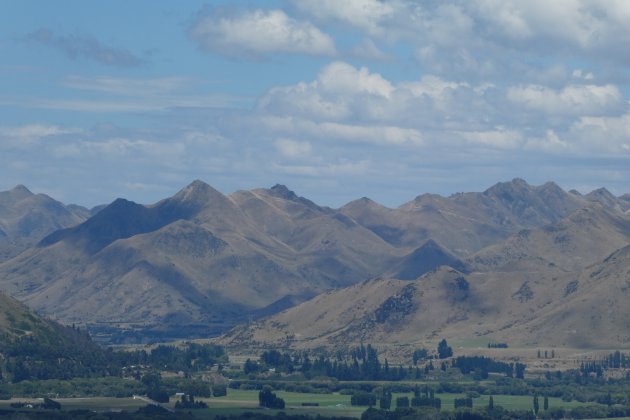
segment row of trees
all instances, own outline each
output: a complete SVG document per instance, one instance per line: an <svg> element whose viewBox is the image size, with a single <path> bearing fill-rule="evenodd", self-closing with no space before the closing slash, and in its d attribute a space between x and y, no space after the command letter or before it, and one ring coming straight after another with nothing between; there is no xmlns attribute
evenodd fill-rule
<svg viewBox="0 0 630 420"><path fill-rule="evenodd" d="M206 370L217 364L224 364L228 362L228 357L225 350L221 345L189 343L181 347L166 345L160 345L148 352L144 350L131 351L111 352L111 358L116 361L117 366L137 366L141 365L153 367L164 370L190 372Z"/></svg>
<svg viewBox="0 0 630 420"><path fill-rule="evenodd" d="M206 370L216 364L226 363L228 359L224 348L213 344L199 344L193 343L180 347L161 345L148 352L144 350L130 351L114 351L110 348L105 350L93 343L87 334L77 329L66 328L65 335L66 339L51 343L32 336L27 336L8 342L0 343L0 351L4 356L0 361L0 380L5 374L15 383L25 380L40 379L68 379L78 377L94 377L121 376L125 370L129 370L131 366L135 367L137 380L141 376L143 369L152 368L156 369L188 372Z"/></svg>
<svg viewBox="0 0 630 420"><path fill-rule="evenodd" d="M401 366L391 367L387 360L381 363L376 349L369 344L365 346L361 346L354 349L350 352L350 360L340 361L321 356L312 360L307 354L291 356L287 353L283 354L275 350L266 351L260 357L259 361L247 360L244 365L244 374L250 374L272 369L277 372L288 373L299 371L309 378L320 376L332 377L341 380L349 380L353 381L364 380L378 380L397 381L408 377L408 371Z"/></svg>
<svg viewBox="0 0 630 420"><path fill-rule="evenodd" d="M582 362L580 368L580 372L585 376L592 374L599 378L603 377L603 372L608 369L618 369L623 368L625 369L630 368L630 357L618 351L617 351L599 360Z"/></svg>
<svg viewBox="0 0 630 420"><path fill-rule="evenodd" d="M213 384L200 380L188 379L175 390L165 384L161 376L158 372L153 371L143 375L140 381L144 386L148 397L158 402L168 402L170 393L181 392L186 396L192 398L195 396L208 398L212 396L219 397L227 395L227 386L224 384ZM186 402L182 399L181 403Z"/></svg>
<svg viewBox="0 0 630 420"><path fill-rule="evenodd" d="M459 369L464 374L475 372L479 379L486 379L489 372L500 373L504 373L507 377L523 379L526 365L519 363L509 363L501 362L482 356L461 356L453 359L452 366Z"/></svg>
<svg viewBox="0 0 630 420"><path fill-rule="evenodd" d="M276 350L264 351L257 362L248 358L244 365L244 373L248 375L266 371L272 369L279 373L286 373L301 372L308 378L323 376L331 377L341 380L378 380L397 381L414 378L419 379L422 373L416 366L420 360L432 359L427 349L419 349L413 352L413 363L417 368L413 371L410 365L406 370L402 365L391 366L386 358L382 364L379 358L377 349L369 344L367 346L363 344L350 350L345 357L339 353L335 359L320 356L312 360L307 354L296 354L282 353ZM444 359L452 357L453 351L446 341L442 340L439 344L437 350L437 358ZM425 365L423 372L427 373L435 368L430 360ZM448 366L447 362L442 362L441 367L444 371Z"/></svg>
<svg viewBox="0 0 630 420"><path fill-rule="evenodd" d="M194 395L182 395L179 401L176 401L175 406L176 409L201 409L209 407L204 401L195 400Z"/></svg>

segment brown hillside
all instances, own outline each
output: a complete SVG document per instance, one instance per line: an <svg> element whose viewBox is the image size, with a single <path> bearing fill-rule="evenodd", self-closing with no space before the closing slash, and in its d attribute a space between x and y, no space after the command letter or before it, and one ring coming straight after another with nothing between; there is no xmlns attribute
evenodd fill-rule
<svg viewBox="0 0 630 420"><path fill-rule="evenodd" d="M90 214L88 210L79 206L67 206L43 194L34 194L21 184L11 190L0 192L0 263L18 254L27 248L34 245L47 235L57 230L76 225L86 220Z"/></svg>

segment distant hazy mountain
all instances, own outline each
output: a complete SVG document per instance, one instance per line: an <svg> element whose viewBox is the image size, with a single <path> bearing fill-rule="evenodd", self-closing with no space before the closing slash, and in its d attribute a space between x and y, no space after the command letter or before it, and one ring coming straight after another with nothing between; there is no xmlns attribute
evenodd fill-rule
<svg viewBox="0 0 630 420"><path fill-rule="evenodd" d="M588 197L566 192L551 182L537 187L518 179L492 187L481 193L460 193L447 198L425 194L396 209L388 209L364 197L337 210L322 207L280 185L225 195L197 180L173 196L146 207L120 198L78 225L50 233L35 246L0 265L0 287L38 311L64 322L86 323L109 328L170 329L186 336L188 327L198 327L209 333L221 331L237 323L280 312L319 294L316 301L334 293L329 290L352 286L360 301L343 294L338 303L321 304L331 315L355 301L347 313L354 321L344 341L360 336L365 325L375 334L399 340L387 334L400 328L395 310L401 302L394 295L409 285L420 312L409 337L423 337L448 330L479 331L466 323L466 318L484 325L489 314L502 315L487 330L496 332L505 321L503 306L527 320L533 309L528 303L542 282L580 270L630 242L628 223L622 205L623 197L613 199L597 192ZM329 315L290 312L325 338L319 321ZM365 324L382 303L394 311L385 323ZM504 301L496 302L487 296L504 296ZM330 328L345 329L331 320ZM363 288L377 294L366 297ZM390 280L364 281L378 278L398 278ZM433 271L442 265L450 268Z"/></svg>
<svg viewBox="0 0 630 420"><path fill-rule="evenodd" d="M583 197L590 201L598 202L607 207L613 209L624 212L630 210L630 202L624 198L625 196L620 197L616 197L605 188L600 188L588 193Z"/></svg>
<svg viewBox="0 0 630 420"><path fill-rule="evenodd" d="M469 266L479 271L526 271L556 268L565 271L575 271L600 261L614 251L630 243L630 218L622 213L604 207L598 203L592 203L586 207L576 210L560 221L537 229L522 230L500 243L481 250L466 260Z"/></svg>
<svg viewBox="0 0 630 420"><path fill-rule="evenodd" d="M573 211L585 205L589 200L566 192L552 182L539 186L532 186L520 179L515 179L511 182L499 183L481 193L461 193L446 197L430 194L424 194L396 209L388 209L366 199L357 200L344 206L341 211L395 246L419 247L429 239L433 239L458 256L465 256L497 242L522 229L538 227L558 221Z"/></svg>
<svg viewBox="0 0 630 420"><path fill-rule="evenodd" d="M297 348L342 347L368 342L402 346L444 338L458 342L507 342L512 345L588 347L611 348L630 345L630 312L624 302L630 294L630 217L592 202L587 207L576 210L560 221L537 229L523 230L502 242L480 251L464 261L454 260L460 270L445 265L411 281L377 279L327 293L267 319L236 328L220 340L225 344L239 347L253 342L262 347L277 346Z"/></svg>
<svg viewBox="0 0 630 420"><path fill-rule="evenodd" d="M43 194L34 194L21 184L11 190L0 192L0 263L18 254L27 248L36 244L47 235L59 229L65 228L76 225L86 220L90 215L90 211L80 206L72 205L67 206Z"/></svg>

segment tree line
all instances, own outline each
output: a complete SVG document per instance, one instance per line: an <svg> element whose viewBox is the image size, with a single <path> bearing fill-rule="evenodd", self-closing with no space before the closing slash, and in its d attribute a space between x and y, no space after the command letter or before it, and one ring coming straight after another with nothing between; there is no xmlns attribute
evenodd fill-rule
<svg viewBox="0 0 630 420"><path fill-rule="evenodd" d="M228 359L224 348L216 345L191 343L181 347L162 345L158 346L151 351L140 350L132 351L116 351L102 348L91 340L88 333L77 328L63 327L59 326L63 338L35 336L25 336L10 340L0 340L0 379L7 379L14 383L30 380L68 379L82 377L90 378L114 376L122 376L125 371L136 369L135 376L139 379L143 371L150 368L188 372L208 369L216 364L227 363Z"/></svg>
<svg viewBox="0 0 630 420"><path fill-rule="evenodd" d="M323 376L345 381L399 381L407 379L418 379L435 369L433 359L429 359L422 370L417 366L419 361L427 359L428 353L426 349L417 350L413 354L414 369L411 365L406 368L401 365L391 366L386 358L382 363L376 350L371 344L359 346L350 350L345 358L341 354L333 359L329 357L321 356L311 359L307 353L282 353L277 350L269 350L262 353L257 361L247 359L243 368L245 375L251 375L271 371L290 374L300 371L306 379ZM521 363L504 363L485 357L475 357L461 356L439 362L439 368L445 372L449 367L457 368L464 374L472 373L479 379L486 379L489 373L502 373L509 377L524 378L526 365ZM437 358L452 358L453 351L443 339L438 346Z"/></svg>

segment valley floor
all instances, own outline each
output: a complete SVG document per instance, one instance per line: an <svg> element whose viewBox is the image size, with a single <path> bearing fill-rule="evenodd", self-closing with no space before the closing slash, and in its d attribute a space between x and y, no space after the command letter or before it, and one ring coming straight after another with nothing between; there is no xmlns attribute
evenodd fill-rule
<svg viewBox="0 0 630 420"><path fill-rule="evenodd" d="M343 395L339 393L327 394L303 393L279 391L275 393L287 403L284 410L261 409L258 405L258 391L246 390L235 390L229 389L228 396L212 398L197 398L196 401L202 401L208 404L208 408L195 410L182 409L177 412L191 412L197 419L213 419L219 415L239 415L246 412L261 412L267 415L274 415L282 411L288 414L303 414L313 416L328 416L360 418L367 407L351 406L350 395ZM91 397L87 398L60 398L54 400L61 404L63 411L85 410L104 412L134 411L146 405L144 401L132 398L120 398ZM530 410L532 406L532 397L526 396L493 395L495 406L500 406L508 410ZM439 393L435 396L441 399L443 410L454 410L454 399L467 397L461 393ZM558 398L549 398L549 408L559 408L568 409L590 405L574 401L568 402ZM41 403L42 399L30 398L14 398L10 400L0 401L0 409L10 409L12 403L20 402L25 403ZM487 407L489 402L489 396L483 395L474 399L474 407ZM393 400L399 397L413 398L413 393L393 393ZM177 399L174 395L168 404L162 405L174 410ZM303 406L306 404L317 404L317 406Z"/></svg>

